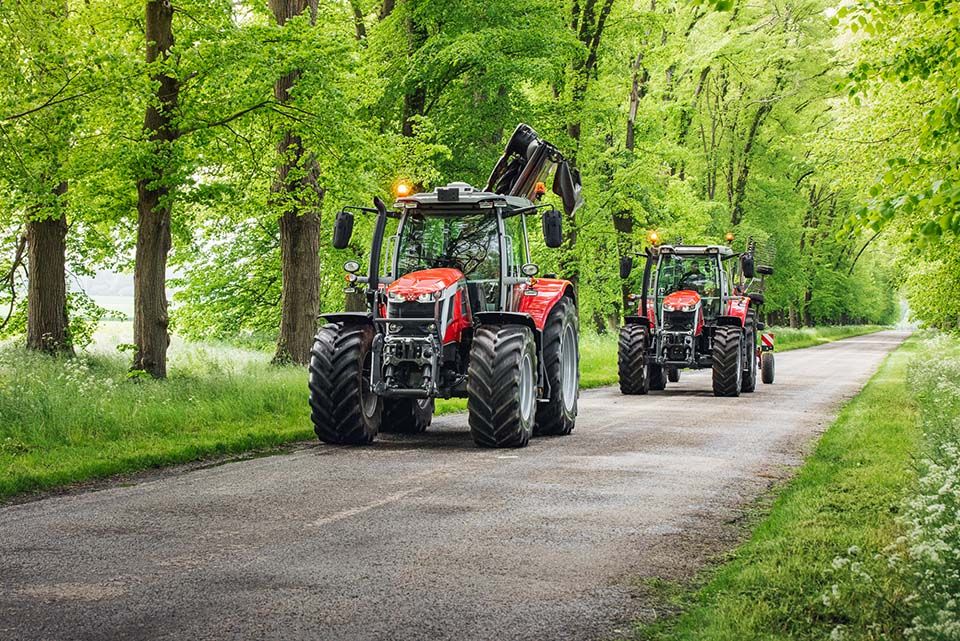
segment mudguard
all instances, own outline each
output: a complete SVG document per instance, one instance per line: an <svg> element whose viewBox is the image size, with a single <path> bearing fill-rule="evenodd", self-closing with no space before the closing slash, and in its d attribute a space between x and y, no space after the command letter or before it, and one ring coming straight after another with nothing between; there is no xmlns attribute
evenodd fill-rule
<svg viewBox="0 0 960 641"><path fill-rule="evenodd" d="M624 317L624 325L641 325L650 328L650 318L637 315L632 315Z"/></svg>
<svg viewBox="0 0 960 641"><path fill-rule="evenodd" d="M528 327L538 334L540 330L536 325L533 318L528 313L512 312L480 312L474 314L474 318L479 324L496 325L520 325Z"/></svg>
<svg viewBox="0 0 960 641"><path fill-rule="evenodd" d="M570 281L560 279L542 278L535 278L531 284L524 286L520 298L518 312L528 314L537 330L543 330L550 313L555 305L564 297L568 296L576 302L574 288ZM533 290L537 294L531 294Z"/></svg>
<svg viewBox="0 0 960 641"><path fill-rule="evenodd" d="M357 325L372 324L372 314L369 312L340 312L334 313L321 314L320 318L330 323L343 323L349 325Z"/></svg>
<svg viewBox="0 0 960 641"><path fill-rule="evenodd" d="M729 299L725 312L717 318L717 326L738 326L743 327L749 310L751 301L749 297L745 296L733 297Z"/></svg>

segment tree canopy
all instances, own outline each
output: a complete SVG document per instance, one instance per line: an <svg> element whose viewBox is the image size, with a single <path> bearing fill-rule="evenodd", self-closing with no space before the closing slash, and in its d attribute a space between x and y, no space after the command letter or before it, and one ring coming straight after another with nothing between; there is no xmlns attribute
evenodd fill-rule
<svg viewBox="0 0 960 641"><path fill-rule="evenodd" d="M454 180L482 185L516 122L527 122L574 160L584 179L585 206L565 221L566 244L559 253L537 251L542 268L577 278L583 323L602 333L617 324L632 286L619 280L616 257L640 251L649 231L691 242L720 242L728 231L740 247L752 237L775 268L765 308L769 321L792 325L893 321L904 291L917 318L926 324L955 327L960 316L960 211L960 103L956 36L960 3L796 0L724 1L518 0L470 1L183 0L46 0L0 3L0 278L0 334L24 332L26 283L32 276L24 241L30 221L65 220L66 269L71 276L107 268L134 271L135 246L143 249L143 211L169 212L170 330L187 337L276 335L290 311L282 304L291 222L316 216L318 308L328 312L344 307L340 262L369 256L366 221L347 250L333 250L329 243L332 214L345 204L366 204L404 178L422 190ZM169 43L150 42L152 10L170 11ZM75 287L68 297L72 327L91 315L89 303ZM79 325L69 340L83 342Z"/></svg>

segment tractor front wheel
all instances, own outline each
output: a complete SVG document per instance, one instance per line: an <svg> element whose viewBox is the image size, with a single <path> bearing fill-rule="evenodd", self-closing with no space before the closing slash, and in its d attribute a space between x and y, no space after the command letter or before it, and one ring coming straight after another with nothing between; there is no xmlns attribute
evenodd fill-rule
<svg viewBox="0 0 960 641"><path fill-rule="evenodd" d="M499 326L482 326L476 331L471 348L467 389L470 432L475 442L480 447L525 447L532 436L535 418L538 364L534 336L529 328L515 325Z"/></svg>
<svg viewBox="0 0 960 641"><path fill-rule="evenodd" d="M325 443L359 445L371 443L379 430L383 402L370 388L371 348L375 331L369 326L350 326L338 323L325 325L318 331L312 348L308 382L311 417L317 436Z"/></svg>
<svg viewBox="0 0 960 641"><path fill-rule="evenodd" d="M662 365L650 364L648 369L649 389L653 391L661 391L665 389L667 382L667 377L665 369Z"/></svg>
<svg viewBox="0 0 960 641"><path fill-rule="evenodd" d="M647 367L645 363L645 357L647 346L647 327L640 325L626 325L621 328L619 336L618 359L618 366L619 384L621 393L627 395L640 395L647 394L649 390L649 379L647 375Z"/></svg>
<svg viewBox="0 0 960 641"><path fill-rule="evenodd" d="M761 370L762 382L765 384L773 384L775 376L775 358L773 352L763 352L761 356Z"/></svg>
<svg viewBox="0 0 960 641"><path fill-rule="evenodd" d="M735 397L740 395L743 369L742 361L743 351L742 343L743 339L743 332L741 327L735 326L719 326L714 330L712 356L712 383L714 396Z"/></svg>
<svg viewBox="0 0 960 641"><path fill-rule="evenodd" d="M385 433L408 434L418 434L424 432L431 423L435 406L434 399L399 398L401 399L386 399L384 403L380 431Z"/></svg>
<svg viewBox="0 0 960 641"><path fill-rule="evenodd" d="M578 410L579 376L578 319L575 303L569 298L563 298L556 305L551 312L543 331L542 350L544 368L550 387L549 401L538 405L536 416L535 435L568 435L574 428Z"/></svg>
<svg viewBox="0 0 960 641"><path fill-rule="evenodd" d="M672 366L667 368L667 380L672 383L677 383L680 379L680 371L678 367Z"/></svg>

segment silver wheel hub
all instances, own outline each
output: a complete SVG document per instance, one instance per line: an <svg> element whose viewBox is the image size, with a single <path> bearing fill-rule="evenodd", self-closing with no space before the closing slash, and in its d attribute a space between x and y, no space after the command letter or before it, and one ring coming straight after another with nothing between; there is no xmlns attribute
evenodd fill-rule
<svg viewBox="0 0 960 641"><path fill-rule="evenodd" d="M572 412L576 401L578 384L578 369L576 344L576 334L573 325L567 325L561 337L560 348L560 361L561 365L560 378L563 405L567 412Z"/></svg>
<svg viewBox="0 0 960 641"><path fill-rule="evenodd" d="M522 358L520 365L520 378L519 382L520 402L520 413L523 420L528 421L532 418L533 410L535 403L535 393L533 363L529 354L525 353Z"/></svg>

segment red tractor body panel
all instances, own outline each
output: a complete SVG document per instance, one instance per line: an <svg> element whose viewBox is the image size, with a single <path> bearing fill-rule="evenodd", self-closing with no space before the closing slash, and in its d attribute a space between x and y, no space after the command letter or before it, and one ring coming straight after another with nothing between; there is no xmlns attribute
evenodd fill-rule
<svg viewBox="0 0 960 641"><path fill-rule="evenodd" d="M472 324L472 319L463 313L464 308L463 299L466 291L461 287L457 291L455 295L452 307L451 317L444 331L443 343L446 344L460 341L464 330L468 329Z"/></svg>
<svg viewBox="0 0 960 641"><path fill-rule="evenodd" d="M386 290L388 295L400 296L409 301L415 301L421 296L433 294L441 292L454 285L465 277L459 270L451 268L435 268L412 272L398 278L387 286Z"/></svg>
<svg viewBox="0 0 960 641"><path fill-rule="evenodd" d="M543 330L552 309L569 291L573 292L573 284L567 280L548 278L533 278L532 284L521 285L517 311L530 315L537 329ZM536 295L529 293L536 290Z"/></svg>
<svg viewBox="0 0 960 641"><path fill-rule="evenodd" d="M750 306L750 299L744 295L737 297L731 297L724 312L723 316L729 318L738 319L740 327L744 325Z"/></svg>
<svg viewBox="0 0 960 641"><path fill-rule="evenodd" d="M672 293L663 298L663 305L666 307L672 307L678 311L683 307L692 307L700 303L701 297L696 291L688 290L681 290Z"/></svg>

